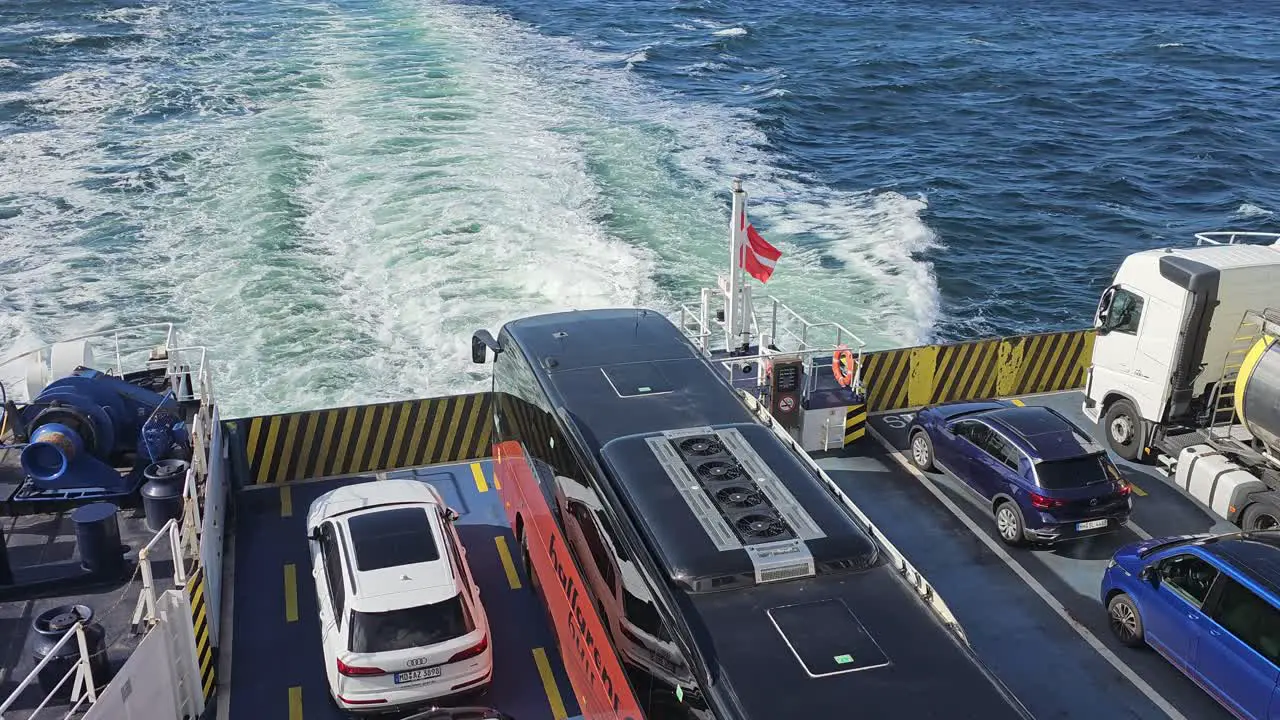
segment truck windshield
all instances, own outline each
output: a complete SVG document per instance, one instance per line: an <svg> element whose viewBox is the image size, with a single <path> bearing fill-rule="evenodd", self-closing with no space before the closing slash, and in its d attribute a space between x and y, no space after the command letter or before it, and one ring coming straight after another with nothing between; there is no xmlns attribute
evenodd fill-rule
<svg viewBox="0 0 1280 720"><path fill-rule="evenodd" d="M1101 453L1085 456L1037 463L1036 470L1040 486L1048 490L1074 488L1109 482L1111 478L1105 465L1106 461Z"/></svg>

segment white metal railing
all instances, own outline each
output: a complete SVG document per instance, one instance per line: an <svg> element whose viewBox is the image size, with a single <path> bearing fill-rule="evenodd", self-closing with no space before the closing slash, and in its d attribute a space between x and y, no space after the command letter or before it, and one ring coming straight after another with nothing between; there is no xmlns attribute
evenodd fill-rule
<svg viewBox="0 0 1280 720"><path fill-rule="evenodd" d="M78 644L79 656L76 662L62 677L52 690L48 692L40 703L27 717L32 718L45 708L66 682L74 674L75 678L70 699L74 702L63 718L70 718L87 699L91 705L97 701L97 693L91 670L90 657L82 623L78 621L58 641L18 685L4 702L0 704L0 720L4 719L4 713L21 697L23 692L49 663L57 657L58 653L69 640L74 637Z"/></svg>
<svg viewBox="0 0 1280 720"><path fill-rule="evenodd" d="M1231 245L1243 243L1256 243L1260 241L1266 241L1272 244L1280 244L1280 233L1231 231L1196 232L1197 245Z"/></svg>
<svg viewBox="0 0 1280 720"><path fill-rule="evenodd" d="M137 560L142 579L142 585L132 618L132 625L136 634L142 632L141 623L145 619L148 629L155 624L157 617L157 595L151 561L153 549L164 539L168 540L169 553L173 567L173 583L176 588L184 588L189 578L187 563L198 559L201 522L198 492L197 468L192 463L185 474L182 497L183 501L183 512L180 518L168 520L139 552Z"/></svg>
<svg viewBox="0 0 1280 720"><path fill-rule="evenodd" d="M745 405L781 440L826 484L828 488L858 520L862 526L887 552L894 567L907 581L948 627L967 643L963 629L949 608L931 585L906 557L840 487L809 455L783 427L777 423L767 408L748 393L739 391Z"/></svg>
<svg viewBox="0 0 1280 720"><path fill-rule="evenodd" d="M802 395L807 398L817 385L818 370L815 364L819 358L831 358L839 349L848 349L834 346L813 348L798 352L768 351L752 356L738 356L716 359L726 370L732 370L733 366L756 361L767 361L776 359L780 355L799 356L806 364L805 381ZM865 392L863 381L864 350L859 346L856 350L849 350L855 357L854 377L849 389L859 393ZM758 380L762 386L764 381L762 368Z"/></svg>
<svg viewBox="0 0 1280 720"><path fill-rule="evenodd" d="M21 398L17 390L25 387L24 381L28 376L28 368L21 366L22 362L43 364L50 359L55 345L85 341L92 350L97 341L108 341L111 359L100 362L95 357L95 369L120 377L131 371L165 366L171 378L172 387L178 400L200 399L211 403L212 397L206 362L207 349L202 346L178 346L173 322L143 324L90 333L63 339L0 360L0 382L5 382L7 393L12 399L30 401L34 398ZM166 358L151 360L151 354L158 346L164 348ZM185 389L181 383L183 377L190 377L190 385ZM183 364L187 366L188 375L179 371Z"/></svg>
<svg viewBox="0 0 1280 720"><path fill-rule="evenodd" d="M752 307L749 319L752 336L760 340L760 345L777 345L781 351L804 352L819 344L835 347L843 345L860 352L867 345L861 338L844 326L833 321L811 322L774 295L767 295L768 307L763 312ZM724 302L727 314L727 295L721 288L701 288L698 308L683 304L679 307L679 327L706 353L712 352L712 337L717 334L717 328L711 319L714 296ZM768 333L761 331L761 316L763 316ZM779 340L791 340L785 347L777 344Z"/></svg>
<svg viewBox="0 0 1280 720"><path fill-rule="evenodd" d="M766 298L772 303L768 313L770 330L768 337L775 343L781 332L797 342L796 350L803 351L808 350L812 342L822 342L821 338L814 338L815 331L825 328L834 333L834 339L826 340L833 346L847 346L861 350L866 344L855 334L842 325L833 321L811 322L792 309L775 296L770 295ZM789 322L799 324L801 328L799 335L785 325ZM780 327L779 319L784 323Z"/></svg>
<svg viewBox="0 0 1280 720"><path fill-rule="evenodd" d="M187 581L186 554L188 525L185 521L185 512L183 522L173 519L169 520L138 553L138 563L142 578L142 585L132 619L135 634L142 632L141 623L145 619L148 630L157 621L157 603L154 577L151 562L151 554L154 547L163 539L167 539L173 566L173 581L176 587L183 588Z"/></svg>

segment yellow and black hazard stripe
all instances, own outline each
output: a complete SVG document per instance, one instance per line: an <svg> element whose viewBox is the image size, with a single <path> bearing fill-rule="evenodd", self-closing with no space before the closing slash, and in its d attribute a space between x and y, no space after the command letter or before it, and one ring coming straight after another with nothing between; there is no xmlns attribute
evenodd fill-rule
<svg viewBox="0 0 1280 720"><path fill-rule="evenodd" d="M994 397L997 393L997 369L1000 356L1000 340L993 339L949 345L937 346L937 353L934 362L932 390L927 403L937 403L955 400L968 400Z"/></svg>
<svg viewBox="0 0 1280 720"><path fill-rule="evenodd" d="M1091 357L1094 334L1092 330L1052 333L1006 338L1005 363L1008 369L1008 380L1001 389L1001 394L1018 395L1052 392L1082 387Z"/></svg>
<svg viewBox="0 0 1280 720"><path fill-rule="evenodd" d="M201 566L196 568L185 588L191 607L196 651L203 693L206 703L208 703L213 693L215 681L215 668L213 647L209 629L208 610L205 593L206 588L204 568Z"/></svg>
<svg viewBox="0 0 1280 720"><path fill-rule="evenodd" d="M908 388L911 371L912 348L899 349L864 353L862 375L866 390L868 411L875 412L897 409L908 406Z"/></svg>
<svg viewBox="0 0 1280 720"><path fill-rule="evenodd" d="M847 408L844 426L844 436L843 445L846 446L865 436L866 432L867 412L867 403L858 403Z"/></svg>
<svg viewBox="0 0 1280 720"><path fill-rule="evenodd" d="M340 475L375 472L447 462L456 462L489 457L492 416L489 392L237 419L237 436L244 438L244 469L247 484L269 484Z"/></svg>

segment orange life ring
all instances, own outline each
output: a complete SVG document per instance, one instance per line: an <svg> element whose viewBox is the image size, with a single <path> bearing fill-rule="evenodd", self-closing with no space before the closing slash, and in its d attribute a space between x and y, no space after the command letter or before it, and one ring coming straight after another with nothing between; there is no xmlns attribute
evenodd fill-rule
<svg viewBox="0 0 1280 720"><path fill-rule="evenodd" d="M857 362L852 352L843 345L839 345L833 356L832 367L834 377L841 386L848 387L852 384L856 376Z"/></svg>

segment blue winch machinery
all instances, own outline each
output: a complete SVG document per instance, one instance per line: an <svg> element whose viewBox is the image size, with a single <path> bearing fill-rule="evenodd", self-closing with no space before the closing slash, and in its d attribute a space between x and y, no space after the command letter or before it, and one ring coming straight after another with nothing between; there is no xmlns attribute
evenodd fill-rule
<svg viewBox="0 0 1280 720"><path fill-rule="evenodd" d="M127 506L143 481L145 468L168 459L189 459L190 442L182 411L170 391L162 394L93 369L78 368L74 373L48 384L32 402L19 408L14 428L16 439L23 444L19 460L26 480L8 500L33 503L47 501L75 504L115 498L119 505Z"/></svg>

